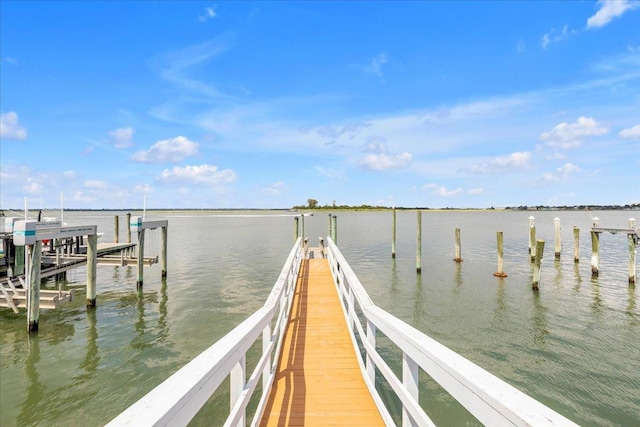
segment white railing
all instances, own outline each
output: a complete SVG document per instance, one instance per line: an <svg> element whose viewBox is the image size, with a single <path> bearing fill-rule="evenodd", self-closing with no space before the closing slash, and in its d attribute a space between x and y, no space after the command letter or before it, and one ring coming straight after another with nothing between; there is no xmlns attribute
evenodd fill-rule
<svg viewBox="0 0 640 427"><path fill-rule="evenodd" d="M402 426L431 426L435 425L419 404L419 370L424 371L483 424L494 426L576 426L576 424L414 328L378 307L374 304L351 268L332 240L326 238L327 255L343 308L357 356L365 381L387 425L395 425L392 417L375 387L376 370L382 374L401 402L403 410ZM398 378L376 349L376 330L381 331L402 353L402 379ZM362 351L365 355L365 360L361 356Z"/></svg>
<svg viewBox="0 0 640 427"><path fill-rule="evenodd" d="M246 320L110 422L107 426L143 426L186 425L193 418L226 378L230 375L230 413L224 426L246 426L246 408L261 377L263 393L251 425L259 424L271 387L285 332L298 274L304 253L303 242L299 238L290 253L281 273L264 305ZM262 334L262 354L247 381L246 353Z"/></svg>

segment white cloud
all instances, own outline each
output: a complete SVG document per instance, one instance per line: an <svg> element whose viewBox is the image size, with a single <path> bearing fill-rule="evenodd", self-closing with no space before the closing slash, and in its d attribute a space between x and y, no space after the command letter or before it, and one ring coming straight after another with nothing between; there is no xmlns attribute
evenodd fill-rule
<svg viewBox="0 0 640 427"><path fill-rule="evenodd" d="M360 161L359 165L367 169L376 170L401 169L406 167L412 162L412 153L404 152L393 155L389 155L384 153L376 154L368 154Z"/></svg>
<svg viewBox="0 0 640 427"><path fill-rule="evenodd" d="M84 187L90 189L105 189L107 186L106 182L102 181L92 180L88 180L84 182Z"/></svg>
<svg viewBox="0 0 640 427"><path fill-rule="evenodd" d="M151 194L153 191L152 187L148 184L138 184L133 187L132 192L136 194Z"/></svg>
<svg viewBox="0 0 640 427"><path fill-rule="evenodd" d="M79 174L75 171L64 171L63 174L64 177L70 179L75 179L78 175Z"/></svg>
<svg viewBox="0 0 640 427"><path fill-rule="evenodd" d="M607 133L608 129L596 122L593 118L579 117L575 123L570 123L564 122L557 125L550 131L542 133L540 139L545 142L548 146L566 149L580 146L584 137L599 136Z"/></svg>
<svg viewBox="0 0 640 427"><path fill-rule="evenodd" d="M566 40L569 36L578 33L575 30L569 29L568 25L565 25L560 32L553 29L543 35L541 39L541 42L543 49L546 49L551 42L558 42Z"/></svg>
<svg viewBox="0 0 640 427"><path fill-rule="evenodd" d="M0 138L23 140L27 138L27 133L25 129L19 125L19 121L17 113L13 112L9 112L0 114Z"/></svg>
<svg viewBox="0 0 640 427"><path fill-rule="evenodd" d="M236 173L231 169L218 170L218 166L204 164L199 166L174 167L171 169L165 169L160 176L155 179L159 182L182 184L180 183L202 185L214 187L220 185L234 182L236 178Z"/></svg>
<svg viewBox="0 0 640 427"><path fill-rule="evenodd" d="M577 166L573 163L567 162L562 166L558 168L555 173L549 172L544 173L538 180L549 182L554 182L563 180L567 180L574 174L583 170Z"/></svg>
<svg viewBox="0 0 640 427"><path fill-rule="evenodd" d="M289 188L284 181L278 181L266 187L262 188L263 193L267 195L273 196L277 196L289 191Z"/></svg>
<svg viewBox="0 0 640 427"><path fill-rule="evenodd" d="M132 136L134 131L132 127L126 127L124 128L119 128L109 132L109 138L111 143L117 148L124 148L132 146Z"/></svg>
<svg viewBox="0 0 640 427"><path fill-rule="evenodd" d="M626 139L640 139L640 125L636 125L632 127L625 129L619 132L619 136Z"/></svg>
<svg viewBox="0 0 640 427"><path fill-rule="evenodd" d="M217 14L214 8L212 7L206 7L204 11L204 14L198 16L198 20L201 22L205 22L217 16Z"/></svg>
<svg viewBox="0 0 640 427"><path fill-rule="evenodd" d="M628 0L600 0L596 3L600 8L596 13L587 20L587 29L602 27L608 24L611 20L624 14L627 11L639 7L639 3Z"/></svg>
<svg viewBox="0 0 640 427"><path fill-rule="evenodd" d="M374 74L379 77L383 77L383 71L382 69L384 64L388 62L387 53L380 53L374 57L371 61L369 65L364 68L365 72Z"/></svg>
<svg viewBox="0 0 640 427"><path fill-rule="evenodd" d="M462 192L462 188L457 188L453 190L449 190L443 185L438 185L434 183L424 184L423 189L431 192L431 194L440 196L444 197L448 197L456 195Z"/></svg>
<svg viewBox="0 0 640 427"><path fill-rule="evenodd" d="M508 155L496 157L486 162L476 164L469 167L466 172L477 174L502 173L514 170L519 170L530 169L531 152L515 152Z"/></svg>
<svg viewBox="0 0 640 427"><path fill-rule="evenodd" d="M178 162L183 160L187 157L192 156L198 153L198 143L191 141L182 135L174 138L158 141L148 150L139 151L133 154L132 160L138 162L149 163Z"/></svg>

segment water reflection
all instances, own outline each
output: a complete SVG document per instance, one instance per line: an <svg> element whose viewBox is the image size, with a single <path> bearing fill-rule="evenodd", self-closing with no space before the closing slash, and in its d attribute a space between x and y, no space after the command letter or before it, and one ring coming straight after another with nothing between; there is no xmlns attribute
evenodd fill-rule
<svg viewBox="0 0 640 427"><path fill-rule="evenodd" d="M591 307L593 314L597 314L601 313L604 306L602 299L600 296L599 281L598 276L591 276L591 285L593 300Z"/></svg>
<svg viewBox="0 0 640 427"><path fill-rule="evenodd" d="M546 342L545 337L549 334L547 314L547 308L541 304L540 292L533 292L533 340L537 347L542 350L546 349Z"/></svg>
<svg viewBox="0 0 640 427"><path fill-rule="evenodd" d="M413 313L414 325L418 325L417 328L421 330L421 327L425 321L426 313L425 309L426 305L423 289L423 279L421 274L417 274L416 277L415 289L414 298Z"/></svg>
<svg viewBox="0 0 640 427"><path fill-rule="evenodd" d="M505 302L504 283L505 282L504 278L499 278L497 287L496 300L496 304L494 310L494 320L498 322L498 324L503 324L505 320L507 311L507 306Z"/></svg>
<svg viewBox="0 0 640 427"><path fill-rule="evenodd" d="M575 278L575 284L573 288L575 292L579 292L583 280L581 274L580 275L579 263L574 263L574 268L573 266Z"/></svg>
<svg viewBox="0 0 640 427"><path fill-rule="evenodd" d="M626 314L630 321L630 326L637 326L639 322L638 321L638 317L636 314L636 305L635 286L630 285L628 288L628 303L627 307Z"/></svg>
<svg viewBox="0 0 640 427"><path fill-rule="evenodd" d="M85 357L80 366L81 368L85 370L87 374L85 378L90 379L92 375L96 370L100 360L97 342L98 334L96 325L97 321L96 313L97 309L94 307L90 308L87 308L87 320L88 324L87 337L87 344Z"/></svg>
<svg viewBox="0 0 640 427"><path fill-rule="evenodd" d="M461 268L462 268L461 263L455 263L454 277L454 281L455 285L453 289L453 294L458 295L462 286L463 282L463 278Z"/></svg>
<svg viewBox="0 0 640 427"><path fill-rule="evenodd" d="M167 320L167 315L168 311L167 306L168 301L167 286L167 281L166 277L161 279L161 297L159 307L159 319L158 317L159 337L160 335L159 341L162 341L167 338L169 334L169 330Z"/></svg>
<svg viewBox="0 0 640 427"><path fill-rule="evenodd" d="M25 374L28 381L24 402L21 406L21 410L17 417L18 425L24 425L31 424L40 417L38 414L39 410L38 405L45 393L46 387L40 380L40 375L38 371L37 366L40 361L40 346L37 334L28 334L28 354L25 363Z"/></svg>

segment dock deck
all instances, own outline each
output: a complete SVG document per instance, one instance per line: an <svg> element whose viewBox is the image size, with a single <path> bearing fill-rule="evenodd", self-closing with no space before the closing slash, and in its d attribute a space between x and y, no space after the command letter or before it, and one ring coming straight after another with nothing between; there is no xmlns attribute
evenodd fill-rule
<svg viewBox="0 0 640 427"><path fill-rule="evenodd" d="M260 425L265 426L331 425L364 426L385 425L363 378L356 357L355 353L327 259L309 259L302 262L290 316L273 386Z"/></svg>

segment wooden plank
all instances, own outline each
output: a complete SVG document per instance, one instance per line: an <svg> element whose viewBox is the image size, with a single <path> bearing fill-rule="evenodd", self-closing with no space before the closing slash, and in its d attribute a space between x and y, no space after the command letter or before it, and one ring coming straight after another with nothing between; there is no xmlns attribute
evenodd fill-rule
<svg viewBox="0 0 640 427"><path fill-rule="evenodd" d="M362 376L327 261L323 259L312 259L304 261L300 272L284 343L273 385L260 426L330 425L365 426L385 425Z"/></svg>

